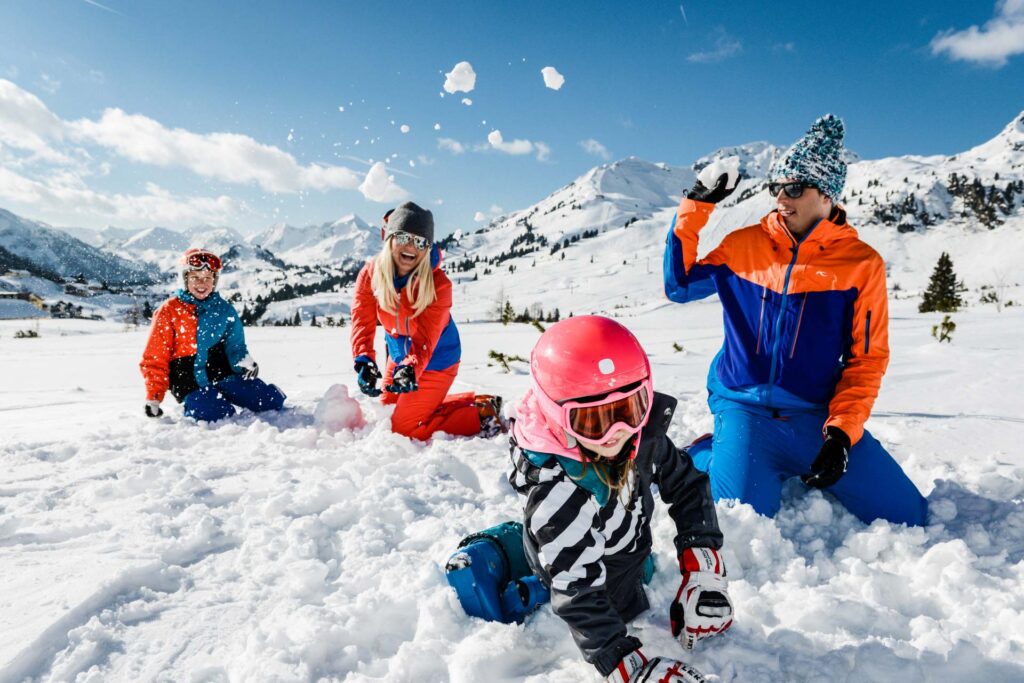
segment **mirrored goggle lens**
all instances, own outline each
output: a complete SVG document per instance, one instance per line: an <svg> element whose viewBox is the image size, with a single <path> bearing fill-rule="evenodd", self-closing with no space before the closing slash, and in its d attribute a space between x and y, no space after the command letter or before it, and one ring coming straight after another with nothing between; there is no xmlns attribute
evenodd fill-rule
<svg viewBox="0 0 1024 683"><path fill-rule="evenodd" d="M216 255L203 253L192 254L188 258L188 264L190 268L197 269L201 269L205 268L214 271L219 271L221 267L221 261Z"/></svg>
<svg viewBox="0 0 1024 683"><path fill-rule="evenodd" d="M426 238L408 233L402 232L396 232L394 235L395 239L398 244L403 246L412 243L417 250L424 250L431 244Z"/></svg>
<svg viewBox="0 0 1024 683"><path fill-rule="evenodd" d="M569 417L570 428L577 434L586 439L596 440L606 435L609 429L617 423L623 423L633 428L640 427L647 413L648 407L648 392L642 387L633 393L610 403L570 408Z"/></svg>
<svg viewBox="0 0 1024 683"><path fill-rule="evenodd" d="M786 183L769 183L768 188L772 197L776 197L780 191L785 193L789 198L799 198L803 193L805 189L813 186L801 181Z"/></svg>

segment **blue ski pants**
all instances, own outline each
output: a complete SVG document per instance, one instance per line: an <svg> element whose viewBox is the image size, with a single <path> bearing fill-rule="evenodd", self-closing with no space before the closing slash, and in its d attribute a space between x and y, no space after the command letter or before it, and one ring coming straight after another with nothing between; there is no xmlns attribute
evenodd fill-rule
<svg viewBox="0 0 1024 683"><path fill-rule="evenodd" d="M202 421L214 421L235 415L235 405L257 412L281 409L286 396L274 385L268 384L260 379L245 379L236 375L225 379L214 385L203 387L188 394L184 401L184 415Z"/></svg>
<svg viewBox="0 0 1024 683"><path fill-rule="evenodd" d="M823 442L822 428L828 414L824 410L780 411L740 403L712 395L709 401L715 420L713 438L697 442L688 449L695 465L709 474L714 499L736 499L749 504L760 514L773 517L780 509L782 484L789 479L808 472ZM870 433L865 431L862 437L850 450L848 470L838 482L827 489L853 514L865 523L880 519L911 525L924 526L927 515L927 502L896 461Z"/></svg>

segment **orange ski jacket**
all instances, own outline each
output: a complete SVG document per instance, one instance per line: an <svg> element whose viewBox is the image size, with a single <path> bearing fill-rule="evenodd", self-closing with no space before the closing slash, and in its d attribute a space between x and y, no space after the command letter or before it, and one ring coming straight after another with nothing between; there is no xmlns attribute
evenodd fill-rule
<svg viewBox="0 0 1024 683"><path fill-rule="evenodd" d="M702 259L697 257L698 238L715 205L684 198L669 231L665 252L664 275L666 296L681 303L718 293L724 308L725 340L709 371L709 390L731 399L775 409L828 406L828 417L824 425L840 427L855 444L861 437L889 361L887 295L884 262L875 250L859 239L855 230L847 224L845 210L837 206L829 218L821 221L798 242L774 210L755 224L730 233Z"/></svg>

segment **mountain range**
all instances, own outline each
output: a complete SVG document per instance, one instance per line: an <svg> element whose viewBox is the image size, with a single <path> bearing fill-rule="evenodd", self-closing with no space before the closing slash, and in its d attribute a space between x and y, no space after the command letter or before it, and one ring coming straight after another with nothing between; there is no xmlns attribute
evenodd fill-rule
<svg viewBox="0 0 1024 683"><path fill-rule="evenodd" d="M579 287L581 308L623 305L624 297L660 299L659 266L665 231L681 196L703 166L728 157L739 157L741 180L737 191L718 206L702 235L701 248L705 252L730 230L755 222L774 207L766 188L766 172L783 148L763 141L722 148L694 161L690 167L675 167L632 157L598 166L529 207L500 216L474 232L457 231L440 241L446 253L447 269L468 295L462 305L468 317L485 316L497 299L509 298L518 306L543 302L545 287ZM1012 280L1024 252L1020 236L1024 223L1024 112L991 139L959 154L862 159L849 152L849 173L842 201L852 226L887 259L891 287L911 289L923 286L940 252L948 251L969 286ZM181 231L159 226L135 231L112 227L97 232L73 228L61 230L0 210L0 245L9 261L63 277L81 274L90 279L137 284L153 283L155 272L174 273L179 253L190 246L205 246L225 255L226 270L252 275L232 288L237 301L254 300L286 282L309 284L310 278L334 278L380 249L379 229L351 214L323 224L300 227L277 223L246 238L232 227L200 226ZM588 296L588 277L601 284ZM303 272L288 281L287 270ZM529 268L531 277L519 276Z"/></svg>

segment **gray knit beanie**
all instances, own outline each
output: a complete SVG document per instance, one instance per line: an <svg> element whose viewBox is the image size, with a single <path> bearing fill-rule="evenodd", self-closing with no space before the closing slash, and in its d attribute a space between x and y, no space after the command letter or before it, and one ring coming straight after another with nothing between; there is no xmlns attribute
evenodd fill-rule
<svg viewBox="0 0 1024 683"><path fill-rule="evenodd" d="M813 185L835 202L839 200L845 184L848 167L842 157L845 130L841 119L831 114L826 114L815 121L807 133L797 141L779 158L773 164L768 175L769 182L777 182L781 179L786 178L805 182Z"/></svg>
<svg viewBox="0 0 1024 683"><path fill-rule="evenodd" d="M412 202L406 202L386 214L385 237L397 232L404 232L423 237L433 244L434 238L434 224L432 212L423 208Z"/></svg>

